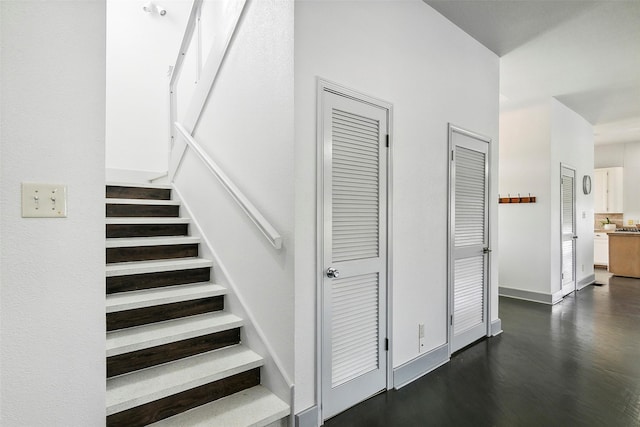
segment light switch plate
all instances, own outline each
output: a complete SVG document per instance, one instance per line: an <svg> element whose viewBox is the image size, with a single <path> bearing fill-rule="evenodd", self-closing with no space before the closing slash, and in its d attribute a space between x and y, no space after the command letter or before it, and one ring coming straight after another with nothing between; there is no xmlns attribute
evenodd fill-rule
<svg viewBox="0 0 640 427"><path fill-rule="evenodd" d="M67 217L67 190L65 185L57 184L29 183L22 183L22 217L36 217L63 218Z"/></svg>

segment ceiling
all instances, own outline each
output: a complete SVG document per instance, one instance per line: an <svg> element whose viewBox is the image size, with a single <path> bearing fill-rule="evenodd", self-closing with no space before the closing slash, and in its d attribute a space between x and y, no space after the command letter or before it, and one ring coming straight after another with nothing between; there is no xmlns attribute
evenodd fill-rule
<svg viewBox="0 0 640 427"><path fill-rule="evenodd" d="M593 124L595 144L602 144L640 141L640 0L592 1L584 0L423 0L500 57L500 98L503 105L523 103L537 99L554 97Z"/></svg>

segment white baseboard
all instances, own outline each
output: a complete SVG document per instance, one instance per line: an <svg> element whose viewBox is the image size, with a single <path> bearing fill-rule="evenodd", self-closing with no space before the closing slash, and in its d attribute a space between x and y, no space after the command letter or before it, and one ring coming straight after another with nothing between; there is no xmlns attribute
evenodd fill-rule
<svg viewBox="0 0 640 427"><path fill-rule="evenodd" d="M562 291L551 294L537 292L518 289L505 287L500 286L499 289L499 295L506 297L524 300L551 305L555 304L563 299Z"/></svg>
<svg viewBox="0 0 640 427"><path fill-rule="evenodd" d="M422 354L414 359L394 369L393 374L394 388L398 389L414 381L449 361L448 344L445 344L426 353Z"/></svg>
<svg viewBox="0 0 640 427"><path fill-rule="evenodd" d="M590 285L594 284L596 280L595 275L595 273L594 273L580 280L577 285L577 289L580 290Z"/></svg>
<svg viewBox="0 0 640 427"><path fill-rule="evenodd" d="M317 427L319 418L318 407L319 406L315 405L302 411L295 415L295 427Z"/></svg>
<svg viewBox="0 0 640 427"><path fill-rule="evenodd" d="M501 319L497 319L491 322L490 326L491 336L496 336L502 333L503 332L501 324Z"/></svg>
<svg viewBox="0 0 640 427"><path fill-rule="evenodd" d="M551 300L552 300L551 304L553 305L563 300L565 295L566 295L571 292L572 291L570 291L566 293L565 292L562 288L561 290L551 295Z"/></svg>

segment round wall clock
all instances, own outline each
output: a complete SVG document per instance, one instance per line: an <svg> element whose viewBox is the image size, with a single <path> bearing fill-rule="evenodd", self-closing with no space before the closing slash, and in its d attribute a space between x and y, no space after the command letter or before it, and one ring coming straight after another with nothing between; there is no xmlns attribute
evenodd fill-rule
<svg viewBox="0 0 640 427"><path fill-rule="evenodd" d="M584 177L583 175L583 192L586 196L587 195L591 193L592 185L591 178L589 175L585 175Z"/></svg>

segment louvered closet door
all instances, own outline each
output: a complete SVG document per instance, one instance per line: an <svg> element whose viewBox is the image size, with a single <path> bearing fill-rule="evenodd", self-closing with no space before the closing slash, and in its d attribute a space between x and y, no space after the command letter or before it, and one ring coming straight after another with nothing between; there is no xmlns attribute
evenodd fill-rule
<svg viewBox="0 0 640 427"><path fill-rule="evenodd" d="M575 197L575 171L566 167L561 167L561 225L562 257L561 261L562 267L562 287L563 295L573 292L576 288L575 273L575 248L576 244Z"/></svg>
<svg viewBox="0 0 640 427"><path fill-rule="evenodd" d="M323 95L323 149L324 153L323 176L323 293L322 369L323 417L328 418L386 388L386 352L383 345L386 335L386 178L387 156L386 150L387 110L366 103L325 91ZM334 268L339 272L336 278L327 277L327 268Z"/></svg>
<svg viewBox="0 0 640 427"><path fill-rule="evenodd" d="M451 275L452 282L451 333L451 352L457 351L487 334L488 257L488 206L487 202L488 184L488 143L457 131L452 131L452 164L451 203L452 237L453 241Z"/></svg>

